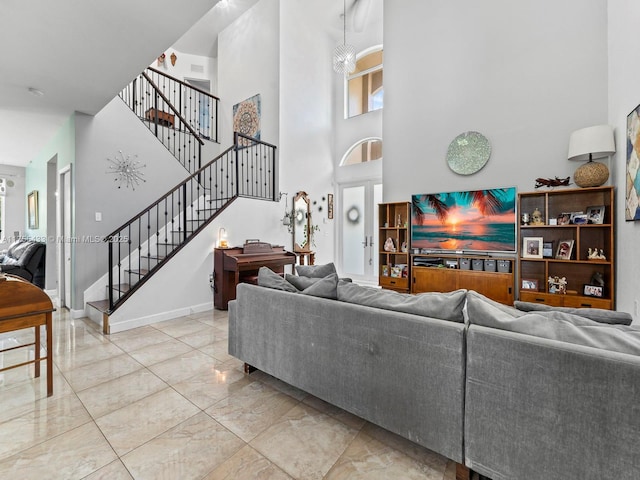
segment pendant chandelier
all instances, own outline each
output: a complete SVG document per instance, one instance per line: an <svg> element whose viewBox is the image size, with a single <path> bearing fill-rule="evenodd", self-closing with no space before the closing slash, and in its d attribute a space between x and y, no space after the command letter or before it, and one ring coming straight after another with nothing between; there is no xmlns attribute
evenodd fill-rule
<svg viewBox="0 0 640 480"><path fill-rule="evenodd" d="M356 58L355 47L346 43L346 0L343 0L343 44L336 47L334 51L333 62L333 67L335 72L340 73L346 76L354 71L356 64Z"/></svg>

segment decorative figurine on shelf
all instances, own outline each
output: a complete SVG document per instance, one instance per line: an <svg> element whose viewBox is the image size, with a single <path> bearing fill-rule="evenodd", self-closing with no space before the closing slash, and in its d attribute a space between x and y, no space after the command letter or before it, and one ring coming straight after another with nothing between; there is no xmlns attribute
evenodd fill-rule
<svg viewBox="0 0 640 480"><path fill-rule="evenodd" d="M401 252L406 253L408 250L407 242L406 241L402 243L401 248Z"/></svg>
<svg viewBox="0 0 640 480"><path fill-rule="evenodd" d="M560 186L566 186L570 185L570 176L563 179L556 177L554 179L550 178L542 178L540 177L536 179L535 188L539 188L543 186L551 187Z"/></svg>
<svg viewBox="0 0 640 480"><path fill-rule="evenodd" d="M399 214L398 213L396 226L398 227L402 226L401 215Z"/></svg>
<svg viewBox="0 0 640 480"><path fill-rule="evenodd" d="M543 225L544 223L542 216L542 214L538 208L535 208L535 209L531 215L531 224L534 225Z"/></svg>
<svg viewBox="0 0 640 480"><path fill-rule="evenodd" d="M588 251L588 259L591 260L606 260L606 256L604 254L602 249L598 250L597 248L589 248Z"/></svg>
<svg viewBox="0 0 640 480"><path fill-rule="evenodd" d="M549 276L548 281L549 293L562 294L566 294L566 290L567 282L566 277Z"/></svg>
<svg viewBox="0 0 640 480"><path fill-rule="evenodd" d="M393 240L390 236L385 242L383 247L385 252L395 252L396 250Z"/></svg>
<svg viewBox="0 0 640 480"><path fill-rule="evenodd" d="M521 217L521 221L523 225L529 225L530 221L530 215L527 213L523 213Z"/></svg>

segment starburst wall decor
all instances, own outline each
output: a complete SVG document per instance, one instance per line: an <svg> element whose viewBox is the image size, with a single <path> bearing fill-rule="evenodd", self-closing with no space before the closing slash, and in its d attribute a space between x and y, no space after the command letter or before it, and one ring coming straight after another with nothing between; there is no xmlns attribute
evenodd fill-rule
<svg viewBox="0 0 640 480"><path fill-rule="evenodd" d="M114 159L108 158L107 159L110 164L106 173L117 175L114 179L120 189L123 185L133 190L142 182L147 182L143 177L144 173L139 170L147 166L136 159L138 155L126 155L120 150L114 157Z"/></svg>

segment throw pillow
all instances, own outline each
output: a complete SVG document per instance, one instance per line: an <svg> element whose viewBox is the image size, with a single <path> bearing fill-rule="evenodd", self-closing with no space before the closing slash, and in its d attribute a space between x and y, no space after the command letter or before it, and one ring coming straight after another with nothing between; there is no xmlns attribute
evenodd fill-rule
<svg viewBox="0 0 640 480"><path fill-rule="evenodd" d="M352 283L340 282L338 286L338 300L351 303L434 318L464 323L463 310L466 290L459 290L447 293L428 292L415 295L399 293L394 291L362 286Z"/></svg>
<svg viewBox="0 0 640 480"><path fill-rule="evenodd" d="M292 284L295 288L301 291L307 288L317 282L321 280L321 278L308 277L289 274L285 274L285 280Z"/></svg>
<svg viewBox="0 0 640 480"><path fill-rule="evenodd" d="M258 272L258 285L263 287L286 291L288 292L297 293L298 291L292 284L288 282L282 277L267 267L261 267Z"/></svg>
<svg viewBox="0 0 640 480"><path fill-rule="evenodd" d="M319 279L301 292L302 294L325 298L333 299L337 299L337 293L338 277L336 273L333 273L321 279Z"/></svg>
<svg viewBox="0 0 640 480"><path fill-rule="evenodd" d="M583 317L558 311L541 311L525 313L509 307L499 308L485 297L475 292L468 292L467 299L467 305L470 323L513 332L610 351L635 355L640 355L640 329L630 326L602 324Z"/></svg>
<svg viewBox="0 0 640 480"><path fill-rule="evenodd" d="M530 302L515 301L514 305L517 309L525 312L540 311L557 311L577 315L601 323L608 324L631 325L633 319L631 315L625 312L620 312L594 308L581 308L555 307L547 305Z"/></svg>
<svg viewBox="0 0 640 480"><path fill-rule="evenodd" d="M296 271L299 276L302 276L318 278L323 278L333 273L337 273L334 263L330 263L323 265L296 265Z"/></svg>

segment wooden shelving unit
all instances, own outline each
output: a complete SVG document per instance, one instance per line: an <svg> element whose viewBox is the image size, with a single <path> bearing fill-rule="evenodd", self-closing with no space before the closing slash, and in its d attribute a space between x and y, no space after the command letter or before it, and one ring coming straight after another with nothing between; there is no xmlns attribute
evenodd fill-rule
<svg viewBox="0 0 640 480"><path fill-rule="evenodd" d="M531 214L536 208L541 212L544 224L540 225L524 225L520 220L518 231L518 291L520 300L558 306L615 309L615 255L614 224L615 220L614 187L602 187L521 193L518 196L518 212ZM605 206L601 224L583 224L551 225L550 221L557 220L563 213L580 212L587 213L588 207ZM525 258L524 238L543 238L544 242L552 242L551 256L543 258ZM584 295L584 286L593 284L592 277L598 273L604 280L603 297ZM548 281L549 277L566 278L566 293L550 293ZM559 243L566 240L573 241L571 256L567 259L556 258ZM589 249L602 250L607 259L588 259ZM537 290L523 288L523 283L528 286L537 285Z"/></svg>
<svg viewBox="0 0 640 480"><path fill-rule="evenodd" d="M410 215L410 202L395 202L379 204L379 230L378 235L379 285L383 288L407 293L410 291L409 280L411 272L410 257L410 237L409 233ZM395 251L385 251L385 244L389 238L393 243Z"/></svg>

